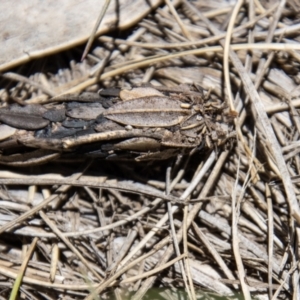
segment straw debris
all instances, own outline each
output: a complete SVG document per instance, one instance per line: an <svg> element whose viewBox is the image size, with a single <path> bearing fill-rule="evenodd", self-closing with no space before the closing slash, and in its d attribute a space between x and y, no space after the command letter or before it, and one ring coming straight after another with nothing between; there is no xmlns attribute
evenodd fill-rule
<svg viewBox="0 0 300 300"><path fill-rule="evenodd" d="M91 37L91 49L82 63L83 45L20 65L1 74L0 106L0 231L1 235L0 250L1 298L60 299L176 299L182 297L190 299L209 299L222 296L232 299L295 299L299 293L299 174L300 170L299 149L299 45L298 4L293 2L239 1L233 5L223 1L166 1L124 30L108 32L104 35ZM84 156L95 149L75 152L83 146L88 146L96 139L105 155ZM60 127L68 128L64 118L79 120L70 124L67 135L53 135ZM90 129L92 122L100 115L102 119L92 128L94 132L79 133L76 128ZM164 110L166 118L159 117Z"/></svg>

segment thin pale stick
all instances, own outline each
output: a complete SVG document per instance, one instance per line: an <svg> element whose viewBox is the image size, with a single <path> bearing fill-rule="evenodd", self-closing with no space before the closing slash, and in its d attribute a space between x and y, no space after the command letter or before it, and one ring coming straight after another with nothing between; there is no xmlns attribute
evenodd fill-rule
<svg viewBox="0 0 300 300"><path fill-rule="evenodd" d="M39 185L57 185L62 184L81 187L85 186L97 188L114 189L126 192L130 192L134 194L142 194L158 198L158 197L171 202L182 204L185 204L182 200L170 195L168 196L158 190L157 191L153 188L149 189L140 185L136 185L129 182L122 183L120 182L116 184L112 183L99 183L87 181L79 180L68 179L60 180L42 179L36 180L33 178L28 179L0 179L0 184L9 185L34 185L32 184ZM0 233L2 232L2 228L0 228Z"/></svg>
<svg viewBox="0 0 300 300"><path fill-rule="evenodd" d="M268 184L265 185L266 189L266 196L268 207L268 259L268 279L269 299L272 299L273 295L272 292L273 288L272 285L272 281L273 267L272 269L273 263L273 255L274 239L273 241L274 234L273 213L273 207L272 203L271 192L269 187Z"/></svg>
<svg viewBox="0 0 300 300"><path fill-rule="evenodd" d="M218 263L220 267L223 271L227 278L231 280L236 280L233 274L224 261L221 256L210 242L206 236L202 231L197 225L194 221L193 223L193 228L195 231L195 232L203 244L204 244L211 254L216 262ZM239 287L235 286L236 289Z"/></svg>
<svg viewBox="0 0 300 300"><path fill-rule="evenodd" d="M175 58L182 57L189 55L197 55L206 54L209 52L223 52L223 46L212 46L199 49L188 50L166 55L155 56L155 58L149 58L145 59L141 62L133 62L123 67L104 73L98 78L91 78L73 87L58 96L72 93L76 93L83 90L99 81L115 76L134 69L146 67L150 66L151 64L160 62ZM287 44L277 43L275 44L261 43L259 44L235 44L230 47L233 50L281 50L285 51L296 50L300 50L300 44Z"/></svg>
<svg viewBox="0 0 300 300"><path fill-rule="evenodd" d="M170 261L162 266L161 267L152 269L151 271L145 272L141 275L133 276L125 279L121 281L121 284L129 283L130 282L134 282L141 279L146 278L160 272L165 269L173 265L177 262L185 258L186 258L186 254L181 254L181 255Z"/></svg>
<svg viewBox="0 0 300 300"><path fill-rule="evenodd" d="M101 23L109 5L111 1L112 0L105 0L105 2L103 6L96 22L93 29L86 46L84 50L84 52L82 56L81 60L82 62L88 53L95 38L95 37L97 30Z"/></svg>
<svg viewBox="0 0 300 300"><path fill-rule="evenodd" d="M186 28L184 24L178 15L171 1L169 0L164 0L167 5L168 6L170 11L174 17L177 23L181 29L181 30L183 34L187 39L192 40L192 38L189 32Z"/></svg>
<svg viewBox="0 0 300 300"><path fill-rule="evenodd" d="M17 276L9 299L12 300L17 299L17 295L24 276L24 274L26 270L26 268L36 246L36 244L38 240L38 238L34 238L28 250L20 268L19 273Z"/></svg>
<svg viewBox="0 0 300 300"><path fill-rule="evenodd" d="M171 230L172 238L173 243L176 255L178 257L181 255L179 247L179 243L178 243L176 234L173 216L172 210L172 206L170 202L167 203L167 204L169 220ZM182 261L179 261L179 265L181 270L182 276L189 298L191 298L191 293L188 286L185 270ZM166 194L169 195L171 190L170 187L170 183L171 167L167 167L166 178Z"/></svg>

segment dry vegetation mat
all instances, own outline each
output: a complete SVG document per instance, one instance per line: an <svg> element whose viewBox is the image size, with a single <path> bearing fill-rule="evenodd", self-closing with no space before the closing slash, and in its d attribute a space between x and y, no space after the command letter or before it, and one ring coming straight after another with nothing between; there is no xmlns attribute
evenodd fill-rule
<svg viewBox="0 0 300 300"><path fill-rule="evenodd" d="M99 15L105 11L100 7L87 22L87 31L59 30L60 22L51 22L51 35L44 46L39 44L27 53L29 37L23 39L24 46L19 54L11 53L12 37L22 33L9 25L2 41L5 59L1 60L0 122L0 299L214 299L222 296L226 299L296 299L299 295L299 261L300 219L299 198L300 148L299 87L299 3L292 1L217 1L138 1L109 1L106 17L91 40L89 52L83 60L84 45ZM62 5L59 16L68 17L68 10Z"/></svg>

